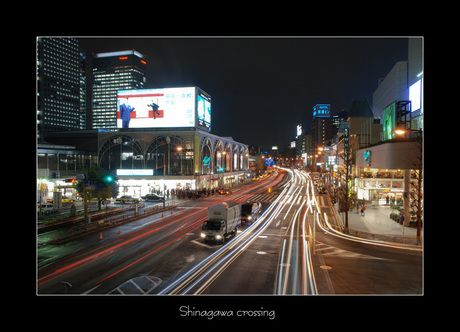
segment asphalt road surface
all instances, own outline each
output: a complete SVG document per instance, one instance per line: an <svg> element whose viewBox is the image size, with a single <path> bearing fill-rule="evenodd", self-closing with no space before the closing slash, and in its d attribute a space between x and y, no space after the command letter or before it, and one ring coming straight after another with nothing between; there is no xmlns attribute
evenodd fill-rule
<svg viewBox="0 0 460 332"><path fill-rule="evenodd" d="M235 189L231 195L210 197L194 201L178 201L179 205L171 215L148 217L120 227L120 235L117 228L104 232L102 241L99 234L50 249L44 244L42 250L55 251L55 256L49 253L48 258L38 269L37 294L272 294L303 294L307 295L326 294L422 294L422 251L420 247L378 242L351 237L343 233L326 195L318 195L309 175L303 172L287 170L280 170L266 179ZM229 239L223 244L204 243L199 236L201 224L206 219L208 207L225 201L241 203L248 200L262 202L263 215L251 224L243 224L235 237ZM274 189L269 194L268 188Z"/></svg>
<svg viewBox="0 0 460 332"><path fill-rule="evenodd" d="M83 239L49 249L55 252L55 260L52 253L38 271L37 294L155 294L221 247L221 245L207 244L203 243L199 236L200 226L207 216L207 208L225 201L236 202L243 202L253 198L265 199L267 203L274 198L273 194L268 194L268 189L283 181L285 172L277 172L267 178L235 189L231 195L220 196L218 195L193 201L184 200L170 215L149 217L120 227L120 235L117 227L102 233L102 241L99 234L93 234ZM44 244L37 249L47 250L48 246ZM242 226L240 234L243 233L246 226Z"/></svg>

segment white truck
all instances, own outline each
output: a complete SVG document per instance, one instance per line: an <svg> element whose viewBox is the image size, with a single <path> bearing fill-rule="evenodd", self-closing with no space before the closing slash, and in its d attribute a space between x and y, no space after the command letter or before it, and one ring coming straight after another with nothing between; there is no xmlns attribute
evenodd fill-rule
<svg viewBox="0 0 460 332"><path fill-rule="evenodd" d="M201 237L206 241L219 241L223 243L228 236L232 235L236 235L237 229L241 224L241 204L237 203L222 203L208 208L208 218L202 225Z"/></svg>

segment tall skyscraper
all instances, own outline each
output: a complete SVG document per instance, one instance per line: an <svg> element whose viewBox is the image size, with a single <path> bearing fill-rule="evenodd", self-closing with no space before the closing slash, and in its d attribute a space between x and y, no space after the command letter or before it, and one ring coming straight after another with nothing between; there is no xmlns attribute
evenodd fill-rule
<svg viewBox="0 0 460 332"><path fill-rule="evenodd" d="M317 153L319 147L324 147L327 141L331 139L331 119L330 104L318 104L313 107L313 116L311 124L312 151L312 153Z"/></svg>
<svg viewBox="0 0 460 332"><path fill-rule="evenodd" d="M146 81L145 74L146 68L146 64L145 56L134 50L128 50L126 51L110 52L93 54L93 83L92 98L93 102L92 107L92 129L115 129L117 117L117 90L136 89L142 89Z"/></svg>
<svg viewBox="0 0 460 332"><path fill-rule="evenodd" d="M74 38L61 38L37 37L37 137L39 141L43 141L45 133L51 131L73 130L80 128L80 60L79 41Z"/></svg>

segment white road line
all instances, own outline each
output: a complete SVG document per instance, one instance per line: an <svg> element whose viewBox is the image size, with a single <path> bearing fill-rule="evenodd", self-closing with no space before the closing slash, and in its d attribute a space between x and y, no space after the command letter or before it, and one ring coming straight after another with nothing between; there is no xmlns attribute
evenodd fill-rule
<svg viewBox="0 0 460 332"><path fill-rule="evenodd" d="M190 241L198 245L206 247L210 249L212 249L215 247L211 246L210 246L204 243L200 242L196 240L194 240Z"/></svg>
<svg viewBox="0 0 460 332"><path fill-rule="evenodd" d="M90 293L94 290L98 288L101 284L98 284L98 285L88 290L81 294L82 295L86 295Z"/></svg>

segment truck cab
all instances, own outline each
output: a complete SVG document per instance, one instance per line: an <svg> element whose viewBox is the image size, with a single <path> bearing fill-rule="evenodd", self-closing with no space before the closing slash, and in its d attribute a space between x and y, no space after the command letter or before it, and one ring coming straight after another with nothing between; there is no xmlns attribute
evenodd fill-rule
<svg viewBox="0 0 460 332"><path fill-rule="evenodd" d="M224 234L226 233L225 226L225 221L223 220L207 220L203 223L202 228L201 237L206 241L219 241L224 242L225 240L225 236Z"/></svg>
<svg viewBox="0 0 460 332"><path fill-rule="evenodd" d="M202 230L200 236L206 241L214 241L225 242L226 238L230 236L235 236L237 232L237 228L241 225L241 204L237 203L222 203L208 208L208 218L202 225Z"/></svg>

